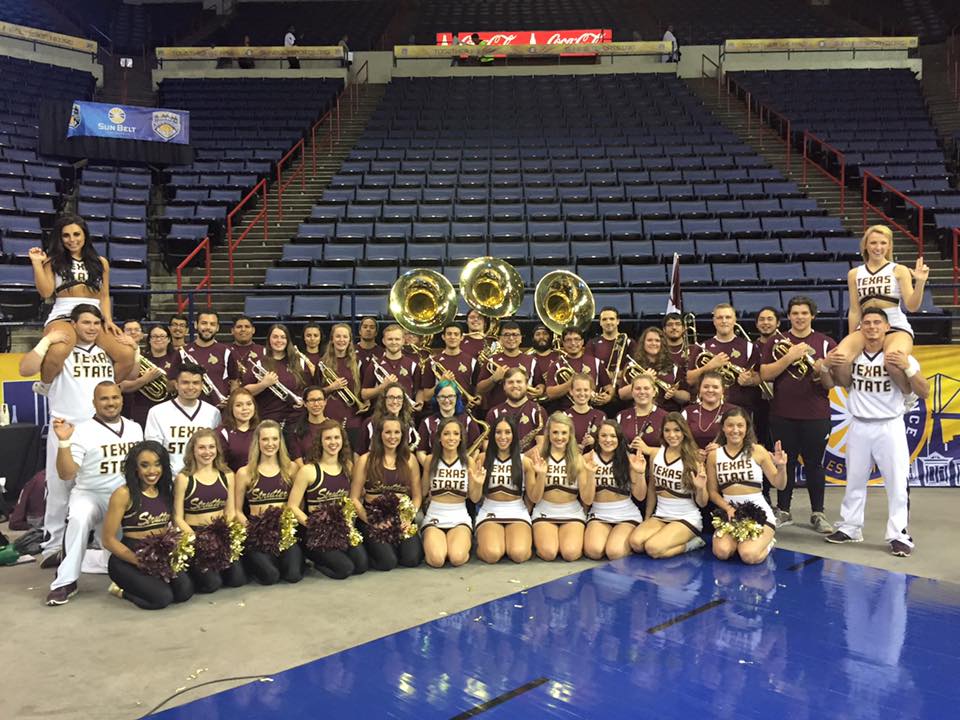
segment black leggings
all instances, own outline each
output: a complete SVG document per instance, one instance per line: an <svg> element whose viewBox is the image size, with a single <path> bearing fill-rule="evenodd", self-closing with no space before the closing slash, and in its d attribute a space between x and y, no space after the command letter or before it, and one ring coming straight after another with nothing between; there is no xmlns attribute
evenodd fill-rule
<svg viewBox="0 0 960 720"><path fill-rule="evenodd" d="M788 457L787 474L787 483L785 489L777 491L777 508L786 511L790 510L798 463L798 454L803 456L806 482L812 512L824 512L825 477L822 462L832 424L830 419L796 420L770 415L770 430L774 441L779 440Z"/></svg>
<svg viewBox="0 0 960 720"><path fill-rule="evenodd" d="M247 577L241 562L239 560L222 571L210 571L202 572L194 568L189 570L196 592L204 594L215 592L224 586L231 587L239 587L245 585L248 581Z"/></svg>
<svg viewBox="0 0 960 720"><path fill-rule="evenodd" d="M176 576L168 583L158 577L146 575L136 566L112 554L108 558L108 572L110 579L124 591L123 597L142 609L151 610L163 609L172 603L181 603L191 598L194 593L194 586L189 576L185 573Z"/></svg>
<svg viewBox="0 0 960 720"><path fill-rule="evenodd" d="M270 585L275 584L281 579L289 583L299 582L303 578L304 560L302 551L299 544L295 544L278 555L269 554L251 549L246 549L242 557L244 567L249 575L263 585Z"/></svg>
<svg viewBox="0 0 960 720"><path fill-rule="evenodd" d="M369 564L373 569L381 571L389 571L400 565L406 567L416 567L423 562L424 556L422 540L419 534L403 540L396 545L385 543L374 542L369 539L369 527L364 523L357 521L357 526L365 539L363 545L369 557Z"/></svg>
<svg viewBox="0 0 960 720"><path fill-rule="evenodd" d="M316 551L304 550L304 554L311 560L318 571L332 579L344 579L352 575L359 575L366 572L370 564L367 552L363 544L344 551L337 550L323 551Z"/></svg>

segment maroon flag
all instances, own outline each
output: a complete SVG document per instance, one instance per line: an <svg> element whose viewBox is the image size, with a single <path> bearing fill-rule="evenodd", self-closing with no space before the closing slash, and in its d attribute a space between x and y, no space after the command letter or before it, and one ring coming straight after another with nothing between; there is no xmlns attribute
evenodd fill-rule
<svg viewBox="0 0 960 720"><path fill-rule="evenodd" d="M682 293L680 285L680 259L678 253L674 253L671 274L671 283L666 312L673 313L683 314Z"/></svg>

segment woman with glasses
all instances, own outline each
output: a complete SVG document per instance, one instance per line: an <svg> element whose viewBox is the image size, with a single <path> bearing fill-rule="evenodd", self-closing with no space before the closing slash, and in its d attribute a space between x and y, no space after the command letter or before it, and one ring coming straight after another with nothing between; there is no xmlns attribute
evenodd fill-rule
<svg viewBox="0 0 960 720"><path fill-rule="evenodd" d="M156 405L165 401L166 397L149 397L143 393L143 388L160 379L170 388L178 373L181 361L179 353L171 347L171 332L161 324L150 329L148 337L148 346L141 356L156 367L143 371L142 367L140 376L134 380L123 380L119 384L124 396L123 415L143 426L150 409Z"/></svg>
<svg viewBox="0 0 960 720"><path fill-rule="evenodd" d="M310 386L304 390L303 396L306 413L290 426L286 428L285 438L290 457L297 464L298 468L303 466L305 458L314 446L319 436L321 426L327 419L325 411L327 404L326 396L322 388L318 386Z"/></svg>
<svg viewBox="0 0 960 720"><path fill-rule="evenodd" d="M428 455L432 454L434 445L434 435L442 420L446 418L455 417L460 423L466 435L466 446L470 449L482 433L480 424L467 413L462 396L455 383L449 380L441 380L436 386L434 393L434 401L436 405L436 412L426 417L421 421L418 431L420 441L416 449L417 460L423 465Z"/></svg>
<svg viewBox="0 0 960 720"><path fill-rule="evenodd" d="M413 424L412 409L406 398L405 390L399 383L391 382L386 385L383 392L376 399L371 416L364 421L357 433L357 439L354 450L356 458L370 451L375 429L385 416L395 416L400 420L407 443L412 452L419 446L416 429Z"/></svg>

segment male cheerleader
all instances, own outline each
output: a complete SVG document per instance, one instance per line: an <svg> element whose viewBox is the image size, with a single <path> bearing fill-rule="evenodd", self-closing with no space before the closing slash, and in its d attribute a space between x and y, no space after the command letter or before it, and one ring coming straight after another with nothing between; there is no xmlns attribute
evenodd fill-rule
<svg viewBox="0 0 960 720"><path fill-rule="evenodd" d="M874 462L882 475L888 500L888 517L886 537L892 555L910 557L914 543L908 532L908 493L907 478L910 460L903 417L905 410L905 397L911 394L926 399L929 393L929 384L920 371L920 366L915 358L898 351L885 356L883 349L884 340L891 327L884 311L878 308L870 308L863 311L860 328L865 340L864 350L847 366L836 350L829 352L824 363L834 383L848 389L847 406L851 416L846 443L846 489L841 508L841 520L836 531L825 538L828 543L861 542L868 481ZM902 385L888 372L891 366L901 369L906 380Z"/></svg>
<svg viewBox="0 0 960 720"><path fill-rule="evenodd" d="M177 397L156 405L149 411L144 430L144 439L158 441L166 447L170 456L171 468L174 477L182 469L184 462L184 451L189 438L200 428L214 429L220 425L221 413L216 407L199 399L202 389L204 371L200 366L190 363L183 363L180 367L176 382Z"/></svg>
<svg viewBox="0 0 960 720"><path fill-rule="evenodd" d="M121 390L115 382L108 380L95 385L93 401L95 416L76 425L60 417L53 417L51 433L57 440L56 464L59 477L54 482L74 484L69 493L67 520L64 541L64 555L46 600L48 606L64 605L75 594L90 531L99 528L105 515L111 495L124 481L124 461L131 447L143 439L143 431L136 422L121 416L123 400Z"/></svg>

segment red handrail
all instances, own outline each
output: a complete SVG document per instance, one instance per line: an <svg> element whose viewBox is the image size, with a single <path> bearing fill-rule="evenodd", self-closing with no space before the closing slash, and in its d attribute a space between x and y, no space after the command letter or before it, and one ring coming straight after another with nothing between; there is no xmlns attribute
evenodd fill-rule
<svg viewBox="0 0 960 720"><path fill-rule="evenodd" d="M960 228L954 228L952 231L953 257L953 304L956 305L960 302L960 286L957 285L960 283L960 265L958 265L958 243L960 243Z"/></svg>
<svg viewBox="0 0 960 720"><path fill-rule="evenodd" d="M783 137L786 147L786 165L788 174L792 174L792 124L790 119L781 113L761 104L758 108L761 123L765 121L768 126L770 123L770 117L772 116L778 119L777 131L779 136ZM760 147L764 148L764 136L761 134L760 143ZM764 118L764 112L766 112L766 118Z"/></svg>
<svg viewBox="0 0 960 720"><path fill-rule="evenodd" d="M354 115L359 111L359 85L369 83L369 62L365 60L355 73L353 83L351 83L351 101L352 103L351 114ZM364 73L364 78L361 82L360 77L361 73Z"/></svg>
<svg viewBox="0 0 960 720"><path fill-rule="evenodd" d="M232 286L234 282L234 252L239 244L259 221L263 221L264 240L268 240L269 232L267 186L266 179L262 179L231 211L226 217L226 234L229 264L229 281ZM234 229L233 218L258 192L262 192L261 204L258 212L234 241L233 233Z"/></svg>
<svg viewBox="0 0 960 720"><path fill-rule="evenodd" d="M205 274L196 287L197 291L206 288L207 292L207 308L211 307L211 296L210 292L211 280L211 266L210 243L209 237L205 237L176 268L177 290L177 301L178 313L182 313L189 303L189 298L185 299L182 296L183 284L182 272L202 249L205 253L205 258L204 262L205 270Z"/></svg>
<svg viewBox="0 0 960 720"><path fill-rule="evenodd" d="M315 123L311 127L310 133L312 157L313 169L313 175L316 175L317 169L317 129L326 121L329 125L327 134L329 142L328 149L328 154L332 154L334 138L333 111L332 107Z"/></svg>
<svg viewBox="0 0 960 720"><path fill-rule="evenodd" d="M278 218L283 220L283 192L295 178L298 173L300 180L301 192L305 191L305 167L306 163L305 150L305 140L301 139L277 162L277 174L276 178L277 190ZM298 169L295 169L284 183L282 173L283 166L296 152L299 149L301 156L301 162Z"/></svg>
<svg viewBox="0 0 960 720"><path fill-rule="evenodd" d="M868 209L872 210L887 222L900 230L916 244L918 253L922 256L924 252L924 209L922 205L911 198L891 184L885 181L869 171L863 171L862 195L863 199L862 219L864 231L868 223ZM905 203L913 206L917 209L918 229L915 235L893 218L889 216L880 208L871 204L869 200L870 180L876 181L885 190L903 199Z"/></svg>
<svg viewBox="0 0 960 720"><path fill-rule="evenodd" d="M807 178L807 167L808 163L812 165L822 174L840 187L840 212L844 214L845 208L846 162L844 153L821 139L808 130L804 130L803 143L802 182L806 186ZM840 167L840 177L838 178L828 172L826 168L820 165L810 158L808 150L811 142L815 143L838 158Z"/></svg>

